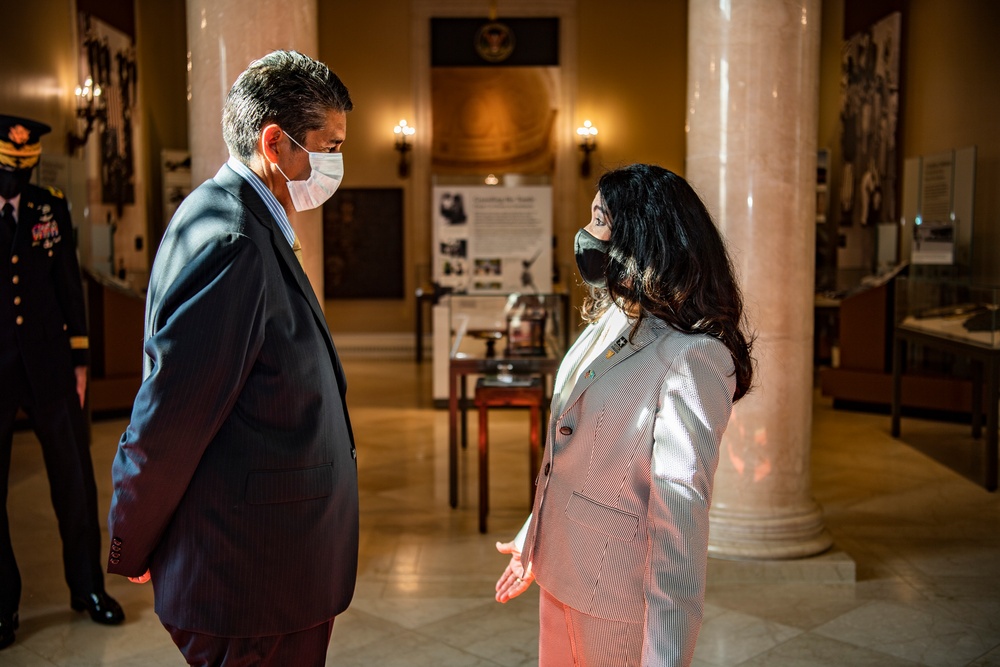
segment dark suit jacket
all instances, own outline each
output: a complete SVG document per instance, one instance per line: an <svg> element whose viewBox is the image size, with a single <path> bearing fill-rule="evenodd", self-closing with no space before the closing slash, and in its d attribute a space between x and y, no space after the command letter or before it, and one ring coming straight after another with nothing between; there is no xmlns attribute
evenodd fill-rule
<svg viewBox="0 0 1000 667"><path fill-rule="evenodd" d="M112 541L108 572L134 577L151 568L156 610L162 622L179 628L221 636L252 636L290 633L327 621L347 607L354 592L358 544L358 493L354 443L346 408L344 376L319 303L291 249L258 194L226 165L215 176L191 193L171 220L153 266L147 301L144 379L113 465L114 494L108 522Z"/></svg>
<svg viewBox="0 0 1000 667"><path fill-rule="evenodd" d="M3 249L4 255L0 294L0 370L4 379L16 377L11 365L23 362L32 397L38 403L75 395L76 382L73 368L88 363L88 344L84 300L72 226L65 201L59 192L30 185L20 195L17 230L11 246Z"/></svg>

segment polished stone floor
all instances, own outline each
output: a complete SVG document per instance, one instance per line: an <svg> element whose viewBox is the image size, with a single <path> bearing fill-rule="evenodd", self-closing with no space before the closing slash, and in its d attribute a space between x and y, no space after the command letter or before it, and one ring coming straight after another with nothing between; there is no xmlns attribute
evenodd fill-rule
<svg viewBox="0 0 1000 667"><path fill-rule="evenodd" d="M889 418L883 415L833 410L829 399L815 397L812 486L837 547L831 557L758 569L712 560L705 618L694 666L790 667L833 666L872 667L1000 665L1000 494L986 492L974 481L982 449L962 425L905 419L901 441L888 436ZM493 586L506 561L494 549L495 541L511 537L528 511L527 414L523 411L498 411L491 418L491 510L488 535L478 534L474 448L462 454L460 507L450 510L447 500L447 414L430 406L430 364L348 358L349 401L358 443L362 520L359 584L352 608L336 620L328 664L342 666L515 666L537 664L537 588L504 606L493 601ZM59 540L39 450L30 431L16 434L8 511L24 581L18 642L0 653L2 667L103 665L157 667L185 664L152 612L152 589L109 576L108 589L123 605L129 618L121 628L102 627L71 611L61 573ZM124 419L95 421L93 448L103 514L108 510L110 463ZM830 559L841 566L854 563L856 582L829 583Z"/></svg>

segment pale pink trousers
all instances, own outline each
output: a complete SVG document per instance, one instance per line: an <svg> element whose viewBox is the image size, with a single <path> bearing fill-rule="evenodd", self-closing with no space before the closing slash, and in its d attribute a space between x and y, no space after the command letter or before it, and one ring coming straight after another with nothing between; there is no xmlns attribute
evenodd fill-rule
<svg viewBox="0 0 1000 667"><path fill-rule="evenodd" d="M586 615L563 604L540 587L539 617L540 621L539 648L539 667L640 667L643 642L643 624L605 620Z"/></svg>

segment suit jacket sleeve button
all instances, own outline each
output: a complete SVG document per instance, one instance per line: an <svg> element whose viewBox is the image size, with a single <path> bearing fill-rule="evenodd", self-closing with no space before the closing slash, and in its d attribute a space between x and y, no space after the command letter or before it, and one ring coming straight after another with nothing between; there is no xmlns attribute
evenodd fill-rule
<svg viewBox="0 0 1000 667"><path fill-rule="evenodd" d="M573 429L570 427L566 426L562 426L559 430L560 434L565 435L570 435L573 433Z"/></svg>

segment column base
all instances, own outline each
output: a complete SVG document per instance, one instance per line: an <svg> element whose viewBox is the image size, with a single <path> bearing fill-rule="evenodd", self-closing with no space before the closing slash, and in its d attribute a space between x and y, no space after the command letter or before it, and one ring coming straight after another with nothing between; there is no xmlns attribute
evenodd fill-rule
<svg viewBox="0 0 1000 667"><path fill-rule="evenodd" d="M710 557L733 560L777 560L802 558L822 553L833 545L832 537L827 533L823 525L821 508L814 501L809 507L786 510L770 510L766 516L714 507L710 513L710 531L708 553Z"/></svg>

